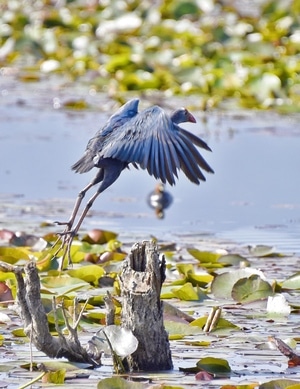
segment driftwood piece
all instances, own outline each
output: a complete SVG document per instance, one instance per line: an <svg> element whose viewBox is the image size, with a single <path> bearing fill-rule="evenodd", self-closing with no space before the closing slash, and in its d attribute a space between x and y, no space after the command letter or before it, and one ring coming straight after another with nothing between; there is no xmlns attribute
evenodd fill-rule
<svg viewBox="0 0 300 389"><path fill-rule="evenodd" d="M173 368L168 336L163 324L163 305L160 299L160 295L162 284L165 278L165 260L163 256L161 260L154 244L150 242L143 242L142 244L136 243L133 247L129 255L124 262L122 271L120 275L120 283L122 299L122 326L131 330L138 340L139 343L138 348L134 353L126 358L125 365L128 369L133 371L142 370L152 371L157 370L168 370Z"/></svg>
<svg viewBox="0 0 300 389"><path fill-rule="evenodd" d="M94 359L87 353L86 349L82 347L78 338L77 329L77 324L73 327L66 321L69 332L68 336L63 335L57 325L58 338L50 335L47 317L41 300L40 291L40 281L36 267L35 262L28 262L24 268L25 277L23 278L22 270L14 267L14 272L16 276L18 286L17 295L17 304L20 316L23 322L25 335L26 334L38 350L43 352L48 356L52 358L60 358L64 357L73 362L83 362L98 366Z"/></svg>

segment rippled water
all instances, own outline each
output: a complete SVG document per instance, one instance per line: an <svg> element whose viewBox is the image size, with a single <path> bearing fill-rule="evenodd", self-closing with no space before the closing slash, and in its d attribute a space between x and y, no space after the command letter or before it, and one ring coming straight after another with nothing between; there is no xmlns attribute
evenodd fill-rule
<svg viewBox="0 0 300 389"><path fill-rule="evenodd" d="M174 196L174 201L164 220L158 220L146 202L147 195L153 190L156 181L145 172L133 169L124 171L118 181L105 192L96 202L91 213L93 217L87 218L83 228L94 226L118 231L128 235L138 233L147 239L151 233L161 238L171 237L175 234L211 234L219 238L246 244L262 243L275 245L279 250L300 252L300 203L299 199L300 133L299 116L281 116L274 113L247 112L239 113L213 112L205 115L192 109L199 122L184 127L204 137L214 152L203 154L215 171L215 175L207 175L207 182L197 186L191 183L181 174L175 188L166 188ZM103 95L92 96L80 90L59 89L36 86L17 85L6 82L1 86L0 123L0 168L1 228L21 224L32 227L45 220L67 219L78 192L96 172L80 175L74 174L69 168L82 154L88 140L117 107ZM57 104L75 96L84 98L92 104L93 110L79 112L53 108L53 101ZM183 100L177 103L175 99L168 103L167 108L183 105ZM146 106L151 103L142 99L142 105ZM187 105L194 103L193 99L187 99Z"/></svg>

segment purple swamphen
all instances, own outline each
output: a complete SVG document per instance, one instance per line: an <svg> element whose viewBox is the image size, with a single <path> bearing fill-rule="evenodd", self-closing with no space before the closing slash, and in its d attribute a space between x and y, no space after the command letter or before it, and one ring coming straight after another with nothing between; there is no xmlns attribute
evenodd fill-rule
<svg viewBox="0 0 300 389"><path fill-rule="evenodd" d="M69 221L65 223L56 222L60 225L66 225L64 232L59 234L62 241L62 246L67 245L63 259L67 252L70 262L70 249L73 238L77 233L88 211L99 194L115 182L123 170L131 164L137 168L147 169L148 173L163 183L175 184L175 180L178 176L178 171L182 170L190 181L196 184L206 180L202 170L213 174L213 170L199 152L196 146L211 151L208 145L200 138L179 126L183 122L196 122L194 117L186 108L181 108L168 115L160 106L153 106L138 113L139 99L132 99L122 106L95 135L88 143L84 155L71 167L75 172L82 173L88 172L93 168L98 168L95 178L79 193ZM97 190L87 203L75 226L74 222L83 198L88 190L96 184L100 184Z"/></svg>

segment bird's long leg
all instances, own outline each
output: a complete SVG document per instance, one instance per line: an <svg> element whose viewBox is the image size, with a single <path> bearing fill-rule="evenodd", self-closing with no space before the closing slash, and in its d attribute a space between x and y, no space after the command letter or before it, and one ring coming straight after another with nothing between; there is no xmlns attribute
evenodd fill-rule
<svg viewBox="0 0 300 389"><path fill-rule="evenodd" d="M67 235L71 230L82 201L85 196L86 192L94 185L93 181L87 185L84 189L80 191L78 195L73 209L70 218L68 222L63 222L55 221L55 224L60 225L65 225L66 227L62 233L58 233L58 237L53 246L54 247L55 247L61 239L62 242L60 246L55 254L57 254L63 247L66 242L66 237Z"/></svg>
<svg viewBox="0 0 300 389"><path fill-rule="evenodd" d="M99 195L102 191L97 191L89 200L80 216L79 220L78 220L76 225L73 229L66 232L65 237L65 242L67 245L66 250L63 256L62 263L62 267L63 265L64 259L67 254L68 257L68 263L70 264L72 263L71 258L70 252L72 243L74 238L78 232L79 229L81 225L89 210L92 206L95 200Z"/></svg>
<svg viewBox="0 0 300 389"><path fill-rule="evenodd" d="M88 201L83 211L80 216L80 217L72 231L72 235L74 235L75 236L77 234L80 227L89 210L92 206L97 197L98 197L103 190L99 191L99 189Z"/></svg>
<svg viewBox="0 0 300 389"><path fill-rule="evenodd" d="M55 257L62 248L67 244L69 246L69 238L73 233L72 228L79 209L82 201L86 194L89 189L95 185L103 180L104 173L102 168L100 169L97 174L95 178L83 189L79 193L76 200L75 204L68 222L55 222L56 224L61 225L65 225L66 227L62 233L57 233L58 237L53 246L54 248L57 244L61 239L61 244L54 255ZM72 244L73 237L71 241ZM70 248L67 250L70 251Z"/></svg>
<svg viewBox="0 0 300 389"><path fill-rule="evenodd" d="M62 267L66 255L68 256L68 260L69 264L72 263L70 253L70 251L73 240L77 233L79 229L89 210L92 206L97 197L114 182L119 176L122 170L126 167L126 163L118 160L110 159L102 160L103 168L100 169L97 175L93 181L84 189L89 188L99 182L101 183L98 189L92 197L88 201L74 228L70 229L62 234L66 236L63 242L63 245L68 244L62 260ZM74 224L74 219L72 224Z"/></svg>
<svg viewBox="0 0 300 389"><path fill-rule="evenodd" d="M72 229L76 216L80 207L82 201L85 196L86 192L93 186L95 185L94 180L88 184L84 189L80 191L78 195L73 209L69 220L68 222L63 222L55 221L55 224L60 225L66 225L66 232Z"/></svg>

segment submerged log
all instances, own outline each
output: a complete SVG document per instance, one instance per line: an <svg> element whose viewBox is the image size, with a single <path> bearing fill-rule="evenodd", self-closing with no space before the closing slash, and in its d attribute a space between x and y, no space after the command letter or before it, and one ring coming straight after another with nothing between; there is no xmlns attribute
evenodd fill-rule
<svg viewBox="0 0 300 389"><path fill-rule="evenodd" d="M169 370L173 368L168 336L163 323L163 304L160 299L160 295L162 284L165 278L165 261L164 257L160 258L155 245L150 242L143 242L142 244L136 243L133 247L129 255L124 262L122 271L119 277L122 297L122 326L131 330L138 340L139 343L138 348L134 353L126 358L125 365L130 371L144 370L148 371L161 370Z"/></svg>

